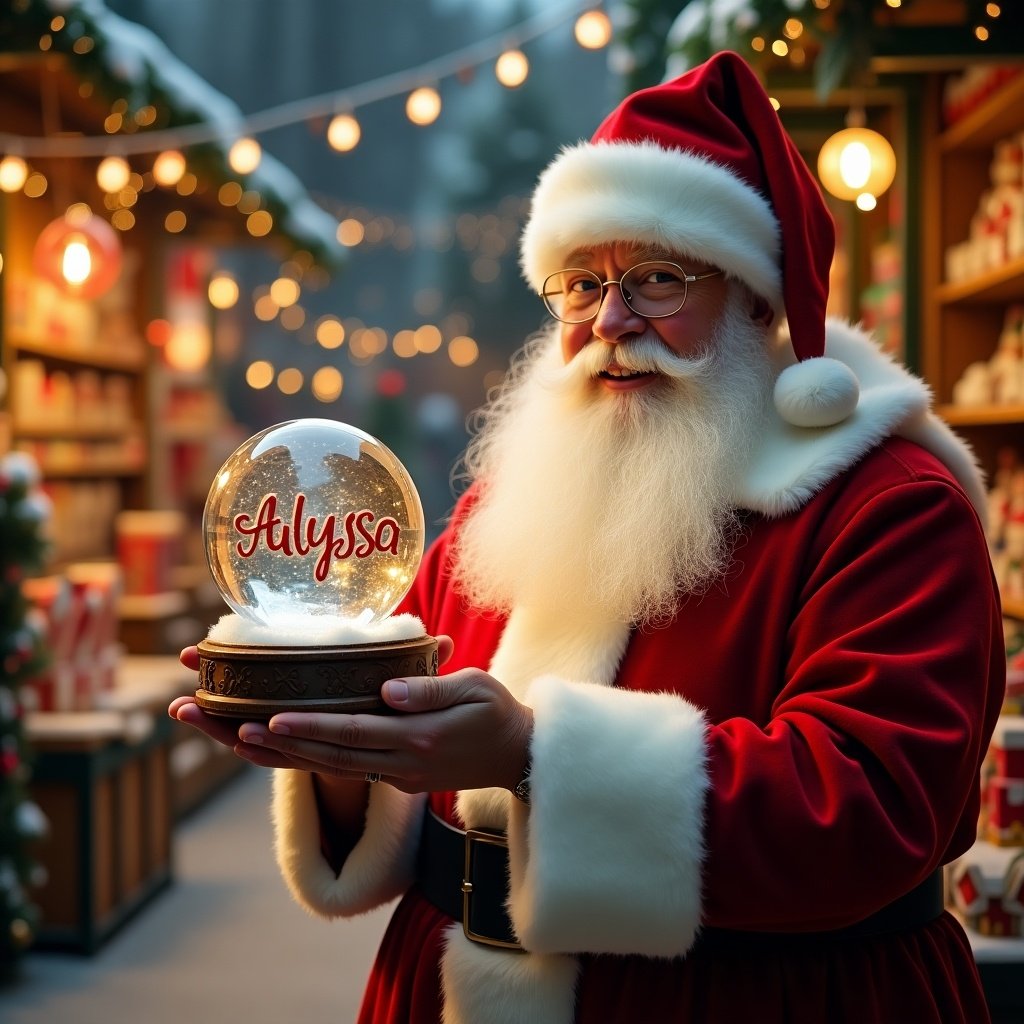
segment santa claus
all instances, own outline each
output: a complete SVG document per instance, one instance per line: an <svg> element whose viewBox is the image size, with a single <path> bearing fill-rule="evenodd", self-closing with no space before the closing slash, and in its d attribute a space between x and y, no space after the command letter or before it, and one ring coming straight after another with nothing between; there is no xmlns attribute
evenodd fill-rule
<svg viewBox="0 0 1024 1024"><path fill-rule="evenodd" d="M471 445L465 462L472 482L403 605L441 639L443 675L388 681L382 691L395 716L288 714L238 727L206 717L189 697L173 702L170 713L232 745L242 758L273 768L277 858L297 901L323 916L354 915L401 896L366 989L361 1024L608 1024L634 1022L981 1022L988 1016L966 936L942 907L939 871L974 842L980 763L1000 705L1004 668L1000 616L981 519L986 499L972 455L928 410L929 392L853 326L824 319L834 228L819 191L756 78L739 57L723 53L681 78L628 97L587 142L563 151L540 177L522 244L522 268L554 320L523 352Z"/></svg>

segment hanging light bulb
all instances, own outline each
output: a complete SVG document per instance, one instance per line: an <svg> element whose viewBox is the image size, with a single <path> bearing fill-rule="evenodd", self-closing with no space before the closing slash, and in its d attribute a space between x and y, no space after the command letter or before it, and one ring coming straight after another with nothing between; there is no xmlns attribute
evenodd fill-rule
<svg viewBox="0 0 1024 1024"><path fill-rule="evenodd" d="M236 174L249 174L256 170L261 161L262 151L259 143L251 137L244 137L237 140L230 148L228 156L229 165Z"/></svg>
<svg viewBox="0 0 1024 1024"><path fill-rule="evenodd" d="M579 45L587 49L601 49L610 42L612 35L612 24L606 13L600 10L592 10L582 14L577 20L574 27L574 34Z"/></svg>
<svg viewBox="0 0 1024 1024"><path fill-rule="evenodd" d="M865 194L876 198L888 189L895 177L896 159L892 146L882 135L863 126L863 114L852 112L847 121L850 126L832 135L823 145L818 157L818 175L823 186L833 195L840 199L854 201Z"/></svg>
<svg viewBox="0 0 1024 1024"><path fill-rule="evenodd" d="M355 117L349 114L338 114L331 121L327 130L327 139L330 146L338 152L348 152L355 148L361 137L361 128Z"/></svg>
<svg viewBox="0 0 1024 1024"><path fill-rule="evenodd" d="M120 273L122 262L122 249L116 233L106 221L94 215L86 204L74 204L64 215L48 224L37 240L33 254L33 268L36 274L54 284L64 292L78 298L93 299L103 295L116 281Z"/></svg>
<svg viewBox="0 0 1024 1024"><path fill-rule="evenodd" d="M78 240L73 237L67 243L62 254L61 271L63 278L71 285L77 287L83 284L88 278L92 271L92 258L87 243L83 240Z"/></svg>
<svg viewBox="0 0 1024 1024"><path fill-rule="evenodd" d="M529 62L525 55L519 50L509 50L502 53L497 60L495 66L495 74L499 82L508 88L515 88L523 84L529 74Z"/></svg>
<svg viewBox="0 0 1024 1024"><path fill-rule="evenodd" d="M408 96L406 104L406 113L410 121L419 125L428 125L435 121L441 112L441 100L437 90L431 87L422 87L415 90Z"/></svg>
<svg viewBox="0 0 1024 1024"><path fill-rule="evenodd" d="M211 279L208 286L208 297L211 305L218 309L225 310L231 308L237 303L239 296L239 287L234 277L225 271L218 271Z"/></svg>
<svg viewBox="0 0 1024 1024"><path fill-rule="evenodd" d="M160 185L166 187L174 187L183 177L187 167L185 157L181 152L174 150L160 152L153 164L153 172L154 180Z"/></svg>
<svg viewBox="0 0 1024 1024"><path fill-rule="evenodd" d="M28 164L20 157L11 155L3 158L0 162L0 190L9 193L17 192L22 188L28 176Z"/></svg>
<svg viewBox="0 0 1024 1024"><path fill-rule="evenodd" d="M127 186L131 177L131 168L127 161L121 157L111 156L102 160L97 168L96 179L99 186L107 194L119 192Z"/></svg>

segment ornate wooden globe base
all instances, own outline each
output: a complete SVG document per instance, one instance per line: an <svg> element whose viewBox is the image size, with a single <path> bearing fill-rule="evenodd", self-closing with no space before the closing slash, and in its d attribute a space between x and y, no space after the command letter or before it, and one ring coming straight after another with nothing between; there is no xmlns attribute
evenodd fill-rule
<svg viewBox="0 0 1024 1024"><path fill-rule="evenodd" d="M437 640L426 635L415 639L329 647L237 645L204 640L198 646L200 661L196 703L208 713L242 719L265 720L282 711L321 711L347 713L392 713L379 694L382 684L389 678L438 674Z"/></svg>

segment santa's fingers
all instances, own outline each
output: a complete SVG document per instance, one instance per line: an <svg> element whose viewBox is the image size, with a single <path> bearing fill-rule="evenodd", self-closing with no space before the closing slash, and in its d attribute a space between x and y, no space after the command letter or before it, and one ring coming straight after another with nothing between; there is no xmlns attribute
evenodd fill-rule
<svg viewBox="0 0 1024 1024"><path fill-rule="evenodd" d="M254 725L241 728L239 736L246 748L262 748L288 758L293 766L343 777L364 777L366 773L396 774L404 765L403 760L393 749L383 748L376 739L370 744L366 731L353 724L339 723L338 734L359 741L355 743L342 742L334 737L334 723L317 723L303 722L303 728L312 728L319 739L308 739L288 733L281 734L282 725L270 730ZM361 718L365 716L350 716L302 714L293 717L305 720L322 717L329 719ZM332 734L325 735L325 726Z"/></svg>

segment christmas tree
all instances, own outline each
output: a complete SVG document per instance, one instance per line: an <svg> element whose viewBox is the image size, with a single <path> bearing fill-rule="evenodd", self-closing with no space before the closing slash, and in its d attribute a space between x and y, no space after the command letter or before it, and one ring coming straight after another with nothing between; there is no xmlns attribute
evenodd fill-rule
<svg viewBox="0 0 1024 1024"><path fill-rule="evenodd" d="M44 526L49 514L49 500L38 488L38 470L31 458L19 452L0 457L0 862L0 981L9 980L16 972L18 962L34 936L38 914L29 897L29 888L42 882L43 868L33 861L31 846L46 830L46 820L28 793L29 763L18 691L20 685L40 670L44 661L43 632L24 598L21 585L27 574L42 567L45 554Z"/></svg>

